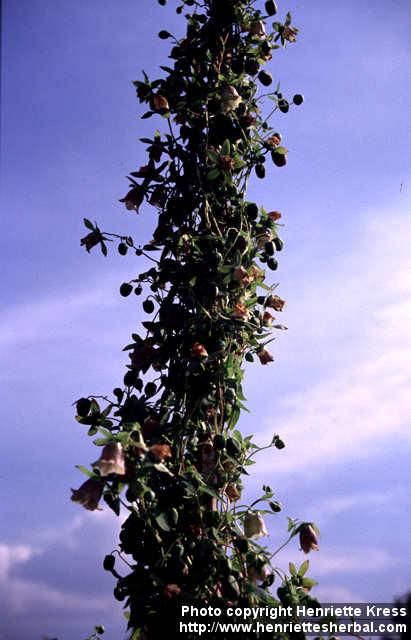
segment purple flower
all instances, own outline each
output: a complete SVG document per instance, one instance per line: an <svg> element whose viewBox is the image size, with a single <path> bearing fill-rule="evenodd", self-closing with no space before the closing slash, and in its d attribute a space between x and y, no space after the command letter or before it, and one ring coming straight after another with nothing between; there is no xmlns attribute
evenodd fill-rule
<svg viewBox="0 0 411 640"><path fill-rule="evenodd" d="M313 550L319 550L317 533L311 523L305 523L300 526L299 531L300 546L304 553L308 553Z"/></svg>
<svg viewBox="0 0 411 640"><path fill-rule="evenodd" d="M72 501L80 504L88 510L92 511L96 510L100 510L98 503L101 498L103 490L103 483L95 478L90 478L80 486L80 488L75 490L71 489L72 493L71 499Z"/></svg>

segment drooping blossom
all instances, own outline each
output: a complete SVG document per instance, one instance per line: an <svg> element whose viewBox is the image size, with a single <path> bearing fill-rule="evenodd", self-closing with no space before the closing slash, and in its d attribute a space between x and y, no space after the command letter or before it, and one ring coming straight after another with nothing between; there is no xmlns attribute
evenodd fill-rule
<svg viewBox="0 0 411 640"><path fill-rule="evenodd" d="M270 352L263 348L263 349L258 350L257 355L261 363L261 364L265 365L274 360L273 356L270 353Z"/></svg>
<svg viewBox="0 0 411 640"><path fill-rule="evenodd" d="M232 316L237 319L242 320L248 320L250 316L250 313L246 306L242 303L237 303L234 308L233 311Z"/></svg>
<svg viewBox="0 0 411 640"><path fill-rule="evenodd" d="M134 210L137 212L144 198L144 190L139 185L134 187L121 199L119 201L125 204L127 210Z"/></svg>
<svg viewBox="0 0 411 640"><path fill-rule="evenodd" d="M125 466L125 457L123 448L121 444L117 442L105 445L100 457L97 461L93 463L93 467L98 469L101 476L105 477L111 474L124 475L126 471Z"/></svg>
<svg viewBox="0 0 411 640"><path fill-rule="evenodd" d="M103 483L96 478L90 478L82 484L78 490L71 489L72 493L71 500L82 505L86 509L91 511L100 510L99 503L103 490Z"/></svg>
<svg viewBox="0 0 411 640"><path fill-rule="evenodd" d="M158 93L154 95L153 100L153 106L156 111L167 110L169 109L169 105L168 101L166 97L159 93Z"/></svg>
<svg viewBox="0 0 411 640"><path fill-rule="evenodd" d="M300 546L304 553L308 553L314 550L319 550L318 539L316 532L311 523L305 523L300 526L299 530L299 534Z"/></svg>
<svg viewBox="0 0 411 640"><path fill-rule="evenodd" d="M299 30L298 28L286 26L283 31L283 35L284 39L291 43L295 43Z"/></svg>
<svg viewBox="0 0 411 640"><path fill-rule="evenodd" d="M259 512L252 512L250 511L246 513L244 520L244 533L247 538L256 539L268 535L263 518L262 517Z"/></svg>
<svg viewBox="0 0 411 640"><path fill-rule="evenodd" d="M285 301L275 294L274 296L269 296L266 301L266 306L271 308L278 312L284 311L283 310L285 305Z"/></svg>
<svg viewBox="0 0 411 640"><path fill-rule="evenodd" d="M251 582L263 581L267 579L272 573L271 567L267 564L263 564L262 566L258 567L251 564L247 566L247 571L248 577Z"/></svg>
<svg viewBox="0 0 411 640"><path fill-rule="evenodd" d="M276 147L280 145L281 141L281 137L277 134L273 134L273 135L269 137L266 141L267 144L271 147Z"/></svg>
<svg viewBox="0 0 411 640"><path fill-rule="evenodd" d="M274 315L273 317L272 314L267 311L265 311L262 318L262 323L266 326L271 326L274 319Z"/></svg>
<svg viewBox="0 0 411 640"><path fill-rule="evenodd" d="M221 109L223 113L226 113L237 108L243 100L235 87L231 85L228 85L223 88L222 95L222 104Z"/></svg>
<svg viewBox="0 0 411 640"><path fill-rule="evenodd" d="M163 592L166 597L170 599L174 598L180 595L181 591L181 588L176 584L166 584L163 588Z"/></svg>
<svg viewBox="0 0 411 640"><path fill-rule="evenodd" d="M87 252L91 252L90 251L94 246L98 245L103 238L99 230L95 229L84 237L82 238L80 242L81 246L85 246Z"/></svg>
<svg viewBox="0 0 411 640"><path fill-rule="evenodd" d="M155 444L149 447L149 451L154 458L157 462L161 462L172 457L171 447L167 444Z"/></svg>
<svg viewBox="0 0 411 640"><path fill-rule="evenodd" d="M191 356L195 358L200 358L207 357L208 353L206 349L203 344L199 342L196 342L192 345L191 350Z"/></svg>
<svg viewBox="0 0 411 640"><path fill-rule="evenodd" d="M280 219L281 219L282 215L280 212L276 211L272 211L267 214L269 219L273 220L271 221L276 221Z"/></svg>
<svg viewBox="0 0 411 640"><path fill-rule="evenodd" d="M241 495L241 493L236 484L232 483L228 484L225 490L226 495L227 495L231 502L235 502L240 499Z"/></svg>
<svg viewBox="0 0 411 640"><path fill-rule="evenodd" d="M253 276L249 274L245 268L241 266L239 266L234 269L233 275L234 279L235 280L244 287L248 286L252 281L253 280Z"/></svg>
<svg viewBox="0 0 411 640"><path fill-rule="evenodd" d="M263 21L259 20L252 22L250 26L250 35L251 35L260 39L264 39L266 36L265 26Z"/></svg>

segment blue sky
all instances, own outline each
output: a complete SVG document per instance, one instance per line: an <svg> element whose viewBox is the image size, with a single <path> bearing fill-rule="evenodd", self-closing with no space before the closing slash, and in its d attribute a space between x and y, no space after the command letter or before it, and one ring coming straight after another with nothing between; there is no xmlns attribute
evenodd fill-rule
<svg viewBox="0 0 411 640"><path fill-rule="evenodd" d="M280 295L289 301L283 320L289 327L274 344L275 365L248 367L246 389L252 413L243 417L242 430L263 439L278 431L288 443L284 451L262 455L248 486L250 494L269 481L286 508L270 522L270 544L277 545L283 538L286 514L317 521L322 531L321 550L312 557L312 575L319 580L318 596L325 601L387 601L411 588L409 548L410 504L411 263L409 82L411 9L407 0L298 3L282 1L281 12L291 9L301 33L297 43L274 57L270 68L286 94L304 93L305 105L277 118L276 125L290 151L287 169L271 171L266 182L251 185L250 192L265 207L283 211L285 248L278 273ZM108 640L122 637L121 609L111 597L112 579L100 568L103 555L115 547L117 520L107 512L88 514L69 501L69 488L83 481L73 465L94 460L97 452L73 417L72 401L83 394L108 392L121 381L125 359L121 349L141 318L137 301L119 299L118 284L142 270L132 259L87 254L79 247L83 216L98 220L103 228L148 239L155 215L146 209L137 218L117 202L128 186L124 176L145 162L137 138L150 133L158 123L141 120L131 81L165 61L169 45L154 37L161 27L181 34L181 21L173 12L173 0L165 10L152 0L83 0L74 4L63 0L3 0L2 172L1 297L0 332L3 444L0 478L0 640L37 640L46 635L64 640L86 637L95 623L105 622ZM282 564L302 556L296 545L279 558Z"/></svg>

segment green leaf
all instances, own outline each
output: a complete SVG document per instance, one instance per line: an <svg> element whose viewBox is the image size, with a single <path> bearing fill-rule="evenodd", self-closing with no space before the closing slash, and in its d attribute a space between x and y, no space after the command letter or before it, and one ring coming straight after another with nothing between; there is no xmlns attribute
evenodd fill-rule
<svg viewBox="0 0 411 640"><path fill-rule="evenodd" d="M89 229L92 230L94 230L94 226L92 222L89 219L85 218L83 220L84 225Z"/></svg>
<svg viewBox="0 0 411 640"><path fill-rule="evenodd" d="M163 512L158 515L155 518L156 521L158 526L163 530L168 532L170 531L170 527L167 518L166 514Z"/></svg>
<svg viewBox="0 0 411 640"><path fill-rule="evenodd" d="M289 562L289 570L292 576L296 576L297 574L297 570L295 564L293 562Z"/></svg>
<svg viewBox="0 0 411 640"><path fill-rule="evenodd" d="M207 180L213 180L217 178L220 174L220 173L219 169L215 168L211 170L210 170L207 175Z"/></svg>
<svg viewBox="0 0 411 640"><path fill-rule="evenodd" d="M305 560L301 565L298 571L298 575L302 576L300 577L304 576L307 571L309 567L309 560Z"/></svg>
<svg viewBox="0 0 411 640"><path fill-rule="evenodd" d="M89 469L82 465L75 465L76 468L84 474L90 478L95 477L95 476L94 472L90 471Z"/></svg>

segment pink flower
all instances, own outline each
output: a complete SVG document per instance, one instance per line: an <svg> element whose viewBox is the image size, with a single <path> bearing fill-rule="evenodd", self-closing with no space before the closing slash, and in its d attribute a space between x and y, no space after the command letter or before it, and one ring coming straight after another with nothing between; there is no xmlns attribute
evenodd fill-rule
<svg viewBox="0 0 411 640"><path fill-rule="evenodd" d="M88 510L92 511L96 510L100 510L98 503L101 498L103 490L103 483L96 478L90 478L80 486L80 488L76 490L71 489L72 493L71 499L72 501L80 504Z"/></svg>
<svg viewBox="0 0 411 640"><path fill-rule="evenodd" d="M247 538L254 538L256 539L268 535L263 518L258 512L250 512L250 511L246 513L244 520L244 533Z"/></svg>
<svg viewBox="0 0 411 640"><path fill-rule="evenodd" d="M269 297L266 302L266 306L272 308L276 311L279 312L283 311L285 304L286 304L284 300L282 300L279 296L275 295L273 296L269 296Z"/></svg>
<svg viewBox="0 0 411 640"><path fill-rule="evenodd" d="M154 458L158 462L163 462L164 460L172 457L171 449L168 444L155 444L149 447L149 451Z"/></svg>
<svg viewBox="0 0 411 640"><path fill-rule="evenodd" d="M192 345L191 350L191 356L197 358L207 357L208 353L204 345L199 342L196 342Z"/></svg>
<svg viewBox="0 0 411 640"><path fill-rule="evenodd" d="M271 326L274 319L274 318L271 313L270 313L267 311L265 311L262 318L262 321L265 326Z"/></svg>
<svg viewBox="0 0 411 640"><path fill-rule="evenodd" d="M253 278L252 276L248 274L247 270L243 267L239 266L234 269L233 276L236 281L243 286L247 286L252 282Z"/></svg>
<svg viewBox="0 0 411 640"><path fill-rule="evenodd" d="M267 350L263 348L264 349L260 349L257 353L258 358L259 357L261 364L265 365L274 360L273 356Z"/></svg>
<svg viewBox="0 0 411 640"><path fill-rule="evenodd" d="M104 477L111 474L124 475L126 471L125 466L125 460L124 451L121 444L116 442L117 443L110 443L104 446L101 456L97 461L93 463L93 467L97 468L100 472L100 475Z"/></svg>
<svg viewBox="0 0 411 640"><path fill-rule="evenodd" d="M235 318L241 320L248 320L250 316L250 313L247 308L243 303L237 303L234 308L232 315Z"/></svg>
<svg viewBox="0 0 411 640"><path fill-rule="evenodd" d="M315 530L311 523L305 523L300 526L299 531L300 546L304 553L308 553L313 550L319 550L318 542L318 538Z"/></svg>

